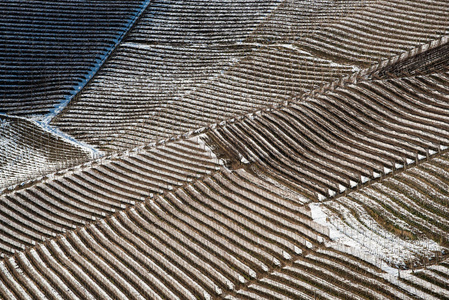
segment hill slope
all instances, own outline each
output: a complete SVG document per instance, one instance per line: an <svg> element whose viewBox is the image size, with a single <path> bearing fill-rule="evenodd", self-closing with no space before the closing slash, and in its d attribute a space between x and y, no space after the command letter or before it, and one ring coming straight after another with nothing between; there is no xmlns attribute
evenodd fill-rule
<svg viewBox="0 0 449 300"><path fill-rule="evenodd" d="M447 5L442 1L237 1L160 1L152 3L94 77L50 124L81 140L111 153L77 166L62 165L58 171L3 191L0 198L0 296L6 299L210 299L214 298L235 299L449 299L448 229L449 141L448 112ZM57 154L77 155L58 146Z"/></svg>

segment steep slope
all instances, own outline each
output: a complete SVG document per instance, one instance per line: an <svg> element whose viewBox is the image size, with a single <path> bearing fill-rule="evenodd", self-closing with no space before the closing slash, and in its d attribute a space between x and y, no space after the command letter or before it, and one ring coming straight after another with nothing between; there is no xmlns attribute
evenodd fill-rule
<svg viewBox="0 0 449 300"><path fill-rule="evenodd" d="M22 183L27 180L36 178L69 166L78 165L96 157L98 153L89 148L64 138L44 129L36 123L28 120L16 117L12 117L0 116L0 189L2 190L7 187L12 188L14 184Z"/></svg>
<svg viewBox="0 0 449 300"><path fill-rule="evenodd" d="M74 95L79 92L92 77L115 47L121 40L142 11L148 6L149 0L124 1L116 0L106 2L102 1L42 1L3 1L0 5L2 16L0 34L0 58L2 62L0 70L0 112L4 114L26 116L37 115L43 118L46 114L54 115L61 111Z"/></svg>
<svg viewBox="0 0 449 300"><path fill-rule="evenodd" d="M194 141L185 140L166 146L161 144L157 147L136 149L122 157L115 156L98 159L73 168L59 171L29 182L24 187L17 187L13 190L9 189L4 191L0 198L1 231L0 236L0 256L8 255L54 236L87 224L92 221L112 214L116 211L125 209L129 205L133 205L146 199L176 188L186 183L211 173L218 168L218 164L201 145Z"/></svg>
<svg viewBox="0 0 449 300"><path fill-rule="evenodd" d="M37 178L57 170L70 167L100 156L101 152L86 144L75 140L57 129L48 125L49 121L64 108L95 74L113 51L151 1L111 1L107 3L100 1L38 1L8 1L0 3L0 10L4 17L1 22L0 36L2 41L0 45L0 58L2 62L0 69L0 114L5 122L12 126L1 126L0 133L2 137L0 179L0 187L4 188L27 180Z"/></svg>
<svg viewBox="0 0 449 300"><path fill-rule="evenodd" d="M309 1L295 0L286 0L279 8L274 16L266 21L250 39L255 42L263 42L267 40L289 41L295 46L319 57L328 58L340 63L352 64L362 67L368 67L373 63L394 55L447 34L448 10L448 3L444 1L412 1L392 0L337 1L327 0L314 1L312 6Z"/></svg>
<svg viewBox="0 0 449 300"><path fill-rule="evenodd" d="M408 1L406 5L399 1L254 1L249 6L247 1L216 2L182 2L162 1L149 8L141 20L130 33L120 51L89 85L52 123L78 139L97 146L106 151L119 151L159 139L179 134L300 96L340 77L446 34L448 5L445 1ZM91 112L104 111L108 113L84 114L85 109ZM181 64L190 72L190 76L183 72ZM226 26L220 26L226 18L230 19ZM217 19L221 21L215 27L211 25Z"/></svg>
<svg viewBox="0 0 449 300"><path fill-rule="evenodd" d="M243 159L256 164L258 168L267 169L277 178L294 179L296 187L305 195L321 199L341 193L371 179L375 179L426 158L431 154L449 148L447 107L448 95L447 91L448 72L438 72L433 74L383 80L365 80L359 77L356 83L347 82L333 87L304 101L289 103L288 107L282 108L245 117L234 123L230 122L224 126L219 126L208 136L239 162Z"/></svg>
<svg viewBox="0 0 449 300"><path fill-rule="evenodd" d="M192 115L192 105L202 104L207 113L213 110L219 113L212 95L206 100L212 102L209 106L202 100L191 103L183 98L195 92L188 100L197 98L196 90L207 82L214 82L222 73L244 57L258 45L247 45L242 42L278 5L280 1L182 1L184 2L164 0L152 3L118 50L105 65L96 78L51 124L79 139L108 151L124 150L159 139L186 132L204 123L197 115L197 107ZM95 118L91 118L92 114L80 114L80 110L96 111ZM177 129L179 123L187 123L181 130ZM185 120L186 116L195 124Z"/></svg>
<svg viewBox="0 0 449 300"><path fill-rule="evenodd" d="M446 257L449 237L445 188L449 170L447 142L449 135L445 127L448 84L446 71L438 67L421 75L378 79L372 76L417 56L432 62L433 50L448 43L445 38L334 83L295 103L285 103L285 107L271 108L197 131L194 138L182 135L142 148L61 174L15 192L4 194L0 212L11 220L12 212L17 214L14 225L5 224L1 227L4 258L0 265L0 292L5 299L41 297L73 299L100 298L209 299L218 297L230 299L314 298L447 299L449 291L440 280L448 277ZM181 173L172 185L175 162L190 157L190 164L200 164ZM72 208L57 216L51 211L60 208L56 205L49 209L49 198L59 195L53 202L63 201ZM328 116L313 127L306 115L294 116L311 110L316 114ZM398 268L419 267L439 261L430 271L398 271ZM316 140L328 138L330 146L315 152ZM334 130L317 130L324 122L333 123ZM336 102L340 110L330 110L330 99ZM146 189L156 180L160 191ZM79 223L67 225L75 214ZM276 120L287 120L282 127L277 125ZM308 147L292 147L300 142ZM222 167L209 149L222 161ZM384 254L389 247L391 256Z"/></svg>

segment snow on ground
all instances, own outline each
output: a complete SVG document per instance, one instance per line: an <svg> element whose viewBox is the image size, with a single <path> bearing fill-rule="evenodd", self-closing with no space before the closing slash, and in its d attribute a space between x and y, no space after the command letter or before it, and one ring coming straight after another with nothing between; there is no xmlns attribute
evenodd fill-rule
<svg viewBox="0 0 449 300"><path fill-rule="evenodd" d="M309 52L303 50L292 44L286 44L276 43L268 46L273 47L281 47L292 50L310 57L315 57L313 58L317 57ZM351 67L353 72L357 72L361 70L358 66L352 65L340 64L335 62L331 60L321 58L317 58L318 61L318 59L328 63L332 67Z"/></svg>
<svg viewBox="0 0 449 300"><path fill-rule="evenodd" d="M74 146L83 148L85 150L91 153L92 158L98 158L104 155L105 153L101 151L98 150L92 146L83 142L79 141L78 140L63 132L56 127L52 126L47 123L36 121L34 121L34 123L45 131L46 131L56 136L61 138L67 142L74 145Z"/></svg>
<svg viewBox="0 0 449 300"><path fill-rule="evenodd" d="M313 220L319 224L329 228L330 233L329 234L329 238L334 241L345 237L341 232L336 229L336 227L328 222L328 215L323 211L321 207L321 203L311 203L310 202L309 207L311 210L311 216Z"/></svg>
<svg viewBox="0 0 449 300"><path fill-rule="evenodd" d="M28 118L12 116L4 116L0 120L0 194L5 188L14 189L18 184L22 185L30 181L60 170L83 163L87 160L101 157L104 154L94 148L79 142L69 136L50 126ZM28 137L30 134L35 139L33 143L30 143ZM57 150L54 145L62 145L63 149Z"/></svg>
<svg viewBox="0 0 449 300"><path fill-rule="evenodd" d="M389 274L398 276L398 268L406 268L412 260L416 266L422 265L421 258L425 257L429 258L434 257L436 252L442 253L446 250L434 241L429 239L410 240L406 240L389 232L372 219L367 219L360 222L351 214L342 207L337 205L331 206L342 214L343 219L338 215L326 207L331 201L324 203L309 203L312 219L319 224L328 227L330 232L329 237L332 241L326 244L326 246L354 255L362 259L373 263Z"/></svg>
<svg viewBox="0 0 449 300"><path fill-rule="evenodd" d="M54 108L40 120L42 124L49 124L53 118L61 112L70 102L84 87L94 76L112 53L122 41L126 34L135 23L150 4L151 0L145 0L142 4L139 10L136 11L133 18L130 18L124 26L122 33L113 40L113 44L104 54L101 58L96 60L95 63L86 75L77 85L73 87L71 94L62 99L58 106Z"/></svg>

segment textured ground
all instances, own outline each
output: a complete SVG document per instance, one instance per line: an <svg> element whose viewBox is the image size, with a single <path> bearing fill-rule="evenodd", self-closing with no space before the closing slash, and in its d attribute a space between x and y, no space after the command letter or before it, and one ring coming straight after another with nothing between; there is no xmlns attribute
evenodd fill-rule
<svg viewBox="0 0 449 300"><path fill-rule="evenodd" d="M448 4L444 1L175 1L127 2L115 1L106 7L102 1L83 2L75 9L66 1L57 6L47 1L35 1L23 21L13 16L21 8L15 2L7 8L12 14L3 27L4 53L15 52L9 62L1 66L5 87L0 133L0 182L4 189L0 195L0 297L7 299L425 299L449 299L449 131ZM45 77L45 84L22 89L16 75L36 82L42 79L39 69L60 70ZM83 38L95 44L95 49L73 46L72 41L85 45ZM79 36L81 28L97 19L86 36ZM70 57L70 65L52 57ZM29 41L32 35L35 48L19 41ZM35 34L44 31L55 38ZM36 59L45 66L33 65Z"/></svg>

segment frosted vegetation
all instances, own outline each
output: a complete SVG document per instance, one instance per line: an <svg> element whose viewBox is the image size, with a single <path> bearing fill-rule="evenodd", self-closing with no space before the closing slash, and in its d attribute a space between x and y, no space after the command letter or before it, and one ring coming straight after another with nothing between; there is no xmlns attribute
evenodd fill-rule
<svg viewBox="0 0 449 300"><path fill-rule="evenodd" d="M31 1L27 12L15 1L1 7L13 34L5 32L5 54L20 48L24 59L5 71L0 83L6 92L0 107L0 298L11 299L367 299L449 299L449 259L449 142L448 3L441 1L326 0L126 1L107 2ZM55 58L45 74L35 61ZM18 14L25 14L22 23L10 21ZM32 47L19 41L28 40L36 37ZM38 84L43 72L46 84Z"/></svg>

